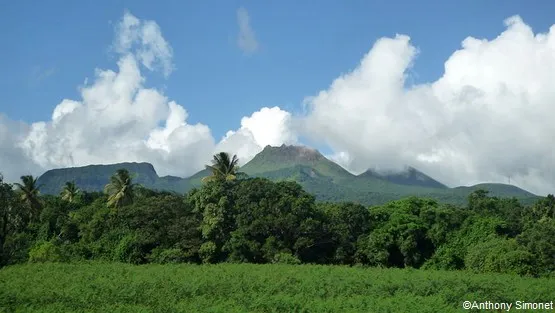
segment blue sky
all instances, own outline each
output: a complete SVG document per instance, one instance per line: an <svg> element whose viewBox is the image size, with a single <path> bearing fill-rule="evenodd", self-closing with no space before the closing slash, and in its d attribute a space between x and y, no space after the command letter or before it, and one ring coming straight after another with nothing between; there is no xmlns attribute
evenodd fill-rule
<svg viewBox="0 0 555 313"><path fill-rule="evenodd" d="M133 161L151 162L160 174L187 176L201 169L214 152L223 150L237 154L246 163L267 144L302 143L313 146L354 174L369 169L398 169L410 165L451 186L488 182L506 182L509 175L513 184L541 193L555 189L555 149L551 144L555 129L551 119L555 111L555 2L549 1L447 1L161 1L2 1L0 5L0 35L3 40L0 79L0 164L12 165L3 171L5 177L17 179L22 173L40 174L52 168ZM149 69L151 64L173 63L174 69L167 78L158 68ZM248 38L241 45L237 38Z"/></svg>
<svg viewBox="0 0 555 313"><path fill-rule="evenodd" d="M354 68L378 38L398 33L410 35L412 43L421 50L408 81L425 82L437 79L443 72L443 63L467 36L492 39L504 29L502 20L517 13L537 31L545 31L553 23L555 15L555 1L537 1L532 7L524 1L285 1L271 3L267 1L164 1L159 4L151 1L88 1L78 2L56 1L4 1L0 6L0 35L4 43L3 56L0 60L0 87L3 95L0 110L12 119L33 122L49 119L55 106L64 98L78 99L77 87L86 77L93 78L95 68L114 68L117 60L108 48L112 42L114 24L127 9L138 18L157 21L164 36L173 47L175 70L167 81L159 74L148 75L147 85L165 88L166 95L188 108L190 122L201 122L210 126L215 137L220 138L227 130L237 128L241 118L264 106L279 106L290 111L300 110L300 104L304 98L328 87L334 78ZM246 55L236 46L237 26L236 11L240 6L248 10L251 25L260 49L252 55Z"/></svg>

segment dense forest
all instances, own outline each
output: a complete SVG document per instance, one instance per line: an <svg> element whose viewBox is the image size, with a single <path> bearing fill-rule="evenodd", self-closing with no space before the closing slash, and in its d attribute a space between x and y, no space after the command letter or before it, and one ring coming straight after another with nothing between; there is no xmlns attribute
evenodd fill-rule
<svg viewBox="0 0 555 313"><path fill-rule="evenodd" d="M550 195L527 207L515 199L491 197L484 189L472 192L465 206L445 204L430 199L411 197L381 205L367 207L353 202L337 203L318 202L295 181L273 182L264 178L250 178L238 173L237 159L221 152L214 157L213 164L208 167L212 174L203 179L203 184L184 195L170 192L158 192L134 184L128 170L118 170L107 183L104 192L82 192L73 182L67 182L59 195L41 195L37 180L31 176L21 176L21 183L9 184L0 179L0 261L2 266L27 262L69 262L83 260L115 261L135 264L156 263L262 263L363 265L377 267L416 268L453 270L464 269L479 272L509 273L537 277L553 277L555 268L555 197Z"/></svg>

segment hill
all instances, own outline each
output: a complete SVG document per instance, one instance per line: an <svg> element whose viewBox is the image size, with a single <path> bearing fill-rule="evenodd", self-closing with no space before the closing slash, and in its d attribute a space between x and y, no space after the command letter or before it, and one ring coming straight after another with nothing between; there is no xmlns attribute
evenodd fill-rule
<svg viewBox="0 0 555 313"><path fill-rule="evenodd" d="M45 194L58 194L66 182L70 181L74 181L79 188L88 191L102 191L104 187L108 182L111 176L119 169L127 169L133 176L134 182L149 187L154 186L159 178L152 164L148 163L127 163L122 163L106 165L91 165L80 167L65 168L49 170L39 177L38 184L42 185L41 192Z"/></svg>
<svg viewBox="0 0 555 313"><path fill-rule="evenodd" d="M352 174L337 164L326 158L318 151L309 147L284 145L277 147L267 146L239 170L251 177L263 177L274 181L293 180L299 183L319 201L351 201L369 205L379 204L409 196L429 197L446 203L462 204L466 201L468 194L477 189L487 189L493 196L506 197L515 197L526 203L537 200L537 196L515 186L500 184L483 184L467 187L449 188L440 182L414 168L410 167L400 172L381 173L369 170L357 176ZM183 193L201 185L201 179L211 173L205 169L187 178L172 176L159 177L151 163L121 163L108 165L98 165L50 170L40 176L38 182L43 185L41 192L48 194L57 194L67 181L74 181L84 191L101 191L111 176L117 169L124 168L134 175L134 181L148 188Z"/></svg>
<svg viewBox="0 0 555 313"><path fill-rule="evenodd" d="M425 174L412 167L408 167L402 171L398 172L394 172L390 171L385 173L380 173L376 171L370 169L363 173L358 176L364 177L374 177L393 183L403 185L415 186L419 186L444 189L444 188L449 188L445 185Z"/></svg>

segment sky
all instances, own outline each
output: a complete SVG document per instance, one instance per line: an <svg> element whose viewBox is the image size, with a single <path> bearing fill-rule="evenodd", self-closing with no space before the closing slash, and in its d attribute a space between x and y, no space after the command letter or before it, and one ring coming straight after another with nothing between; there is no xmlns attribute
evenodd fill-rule
<svg viewBox="0 0 555 313"><path fill-rule="evenodd" d="M551 122L555 107L555 1L535 1L533 6L523 1L264 1L112 1L51 2L1 1L0 6L0 36L3 40L0 64L0 171L9 182L24 174L39 175L52 168L133 161L151 162L160 175L190 176L203 167L215 152L224 150L238 155L243 164L267 145L300 144L312 146L356 175L369 168L388 170L412 166L451 186L468 185L483 182L508 182L541 195L555 192L555 123Z"/></svg>

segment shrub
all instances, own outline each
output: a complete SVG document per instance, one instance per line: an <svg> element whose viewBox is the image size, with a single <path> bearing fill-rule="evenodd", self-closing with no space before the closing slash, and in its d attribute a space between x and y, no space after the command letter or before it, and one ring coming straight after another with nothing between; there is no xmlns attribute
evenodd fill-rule
<svg viewBox="0 0 555 313"><path fill-rule="evenodd" d="M210 263L214 262L216 254L217 248L215 243L211 241L209 241L202 244L199 250L199 254L201 257L203 262L206 263Z"/></svg>
<svg viewBox="0 0 555 313"><path fill-rule="evenodd" d="M163 264L172 263L184 263L188 261L186 254L180 249L176 248L164 249L158 248L154 248L151 254L148 258L150 262L155 263Z"/></svg>
<svg viewBox="0 0 555 313"><path fill-rule="evenodd" d="M275 255L272 261L272 263L286 264L301 264L301 261L295 256L290 253L286 253L282 252Z"/></svg>
<svg viewBox="0 0 555 313"><path fill-rule="evenodd" d="M117 261L126 263L139 264L143 262L143 257L141 252L140 245L135 234L128 234L123 237L119 242L114 251L113 257L114 261Z"/></svg>
<svg viewBox="0 0 555 313"><path fill-rule="evenodd" d="M63 260L62 255L60 250L58 246L56 246L53 242L49 241L39 241L30 249L29 254L29 262L33 263L54 262L59 262Z"/></svg>
<svg viewBox="0 0 555 313"><path fill-rule="evenodd" d="M465 264L468 269L480 272L489 272L506 273L522 275L537 275L536 271L537 267L533 255L522 247L513 239L496 238L476 245L470 249L465 259Z"/></svg>

